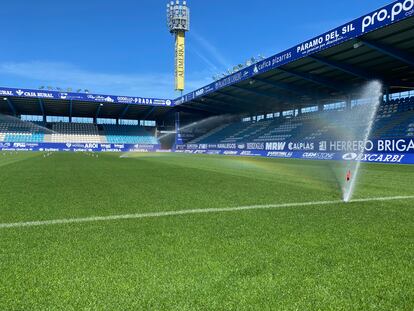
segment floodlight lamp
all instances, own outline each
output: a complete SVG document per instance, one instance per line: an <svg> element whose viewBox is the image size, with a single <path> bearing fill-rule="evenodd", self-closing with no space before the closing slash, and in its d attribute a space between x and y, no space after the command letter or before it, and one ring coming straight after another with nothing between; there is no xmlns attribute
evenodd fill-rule
<svg viewBox="0 0 414 311"><path fill-rule="evenodd" d="M4 102L5 101L9 100L7 98L3 98Z"/></svg>
<svg viewBox="0 0 414 311"><path fill-rule="evenodd" d="M354 49L357 49L363 45L363 43L362 42L358 42L353 45Z"/></svg>

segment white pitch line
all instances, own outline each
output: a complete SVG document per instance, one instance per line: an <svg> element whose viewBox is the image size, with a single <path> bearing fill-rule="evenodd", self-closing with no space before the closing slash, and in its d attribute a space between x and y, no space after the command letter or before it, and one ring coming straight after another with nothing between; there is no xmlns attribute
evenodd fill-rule
<svg viewBox="0 0 414 311"><path fill-rule="evenodd" d="M225 208L217 208L197 209L147 213L129 214L122 215L104 216L81 218L62 219L41 221L20 222L14 223L4 223L0 224L0 229L27 227L45 226L63 224L95 222L123 220L164 217L194 214L218 213L240 211L255 210L279 208L300 207L324 205L345 204L367 202L392 201L401 200L414 200L414 196L396 196L394 197L385 197L373 198L357 199L353 200L349 203L345 203L339 200L331 201L304 202L300 203L292 203L276 204L262 205L244 206Z"/></svg>

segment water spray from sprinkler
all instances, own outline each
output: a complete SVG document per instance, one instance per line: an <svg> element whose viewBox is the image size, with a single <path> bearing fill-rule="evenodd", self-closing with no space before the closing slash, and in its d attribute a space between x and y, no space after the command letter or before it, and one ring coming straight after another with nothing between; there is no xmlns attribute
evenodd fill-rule
<svg viewBox="0 0 414 311"><path fill-rule="evenodd" d="M355 141L361 141L362 150L357 150L358 153L363 154L368 141L369 141L379 106L381 102L382 92L382 84L378 81L372 81L365 86L361 94L361 98L368 99L368 102L360 107L355 108L356 112L351 112L351 116L353 120L358 122L356 128L350 128L348 135L346 135L348 139L350 138ZM355 191L357 181L360 174L361 163L362 159L357 153L354 160L345 171L345 181L343 187L343 202L350 202Z"/></svg>

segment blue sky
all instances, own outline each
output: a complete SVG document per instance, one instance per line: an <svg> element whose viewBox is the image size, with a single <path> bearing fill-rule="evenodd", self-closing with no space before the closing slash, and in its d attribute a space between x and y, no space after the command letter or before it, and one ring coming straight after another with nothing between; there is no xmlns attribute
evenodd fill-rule
<svg viewBox="0 0 414 311"><path fill-rule="evenodd" d="M165 7L167 2L163 0L75 0L67 1L35 0L15 0L2 2L2 18L0 22L2 48L0 50L0 86L36 88L42 85L76 89L81 88L104 94L174 98L178 96L173 89L173 39L166 28ZM253 1L237 0L188 0L192 15L190 32L187 37L187 92L212 82L212 76L259 54L270 56L391 2L382 0L368 1L355 0L337 1L328 0L294 1L257 0Z"/></svg>

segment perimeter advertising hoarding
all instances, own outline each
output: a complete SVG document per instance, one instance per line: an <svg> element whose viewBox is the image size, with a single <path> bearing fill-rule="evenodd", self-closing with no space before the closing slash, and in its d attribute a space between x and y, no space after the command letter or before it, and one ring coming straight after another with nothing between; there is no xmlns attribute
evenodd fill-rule
<svg viewBox="0 0 414 311"><path fill-rule="evenodd" d="M88 143L30 143L8 142L0 142L0 151L29 151L52 152L58 152L62 151L73 152L152 152L156 151L160 149L160 145L143 144L130 144Z"/></svg>
<svg viewBox="0 0 414 311"><path fill-rule="evenodd" d="M276 151L301 151L334 152L346 153L351 152L367 152L414 153L414 138L406 138L402 139L380 139L364 141L323 140L295 141L265 142L239 143L197 144L176 145L176 149L195 150L217 149L226 150L253 150Z"/></svg>
<svg viewBox="0 0 414 311"><path fill-rule="evenodd" d="M198 144L180 145L176 146L176 152L190 153L195 154L214 154L240 156L260 156L276 158L290 158L316 160L334 160L357 161L380 163L409 164L414 164L414 139L378 139L365 142L361 141L317 141L295 142L279 142L214 144Z"/></svg>
<svg viewBox="0 0 414 311"><path fill-rule="evenodd" d="M265 151L261 150L253 151L227 150L216 149L214 150L196 150L176 149L175 153L201 154L216 155L239 156L259 156L271 158L290 159L321 160L340 161L359 161L373 163L396 164L414 164L414 154L406 154L398 153L400 154L386 153L345 153L347 154L339 153L317 152L299 152L271 151Z"/></svg>
<svg viewBox="0 0 414 311"><path fill-rule="evenodd" d="M286 158L316 160L334 160L357 161L378 163L399 164L414 164L414 140L401 140L395 141L395 148L391 150L392 144L381 151L377 149L365 150L356 150L326 151L316 150L298 151L286 150L256 150L234 149L198 149L194 146L188 150L186 145L177 146L175 152L195 154L203 154L237 156L259 156L273 158ZM160 145L136 144L111 144L89 143L26 143L0 142L0 151L29 151L52 152L59 152L63 151L70 152L160 152ZM400 141L399 147L396 146L398 141ZM170 153L170 150L165 151ZM403 141L407 143L403 144Z"/></svg>

